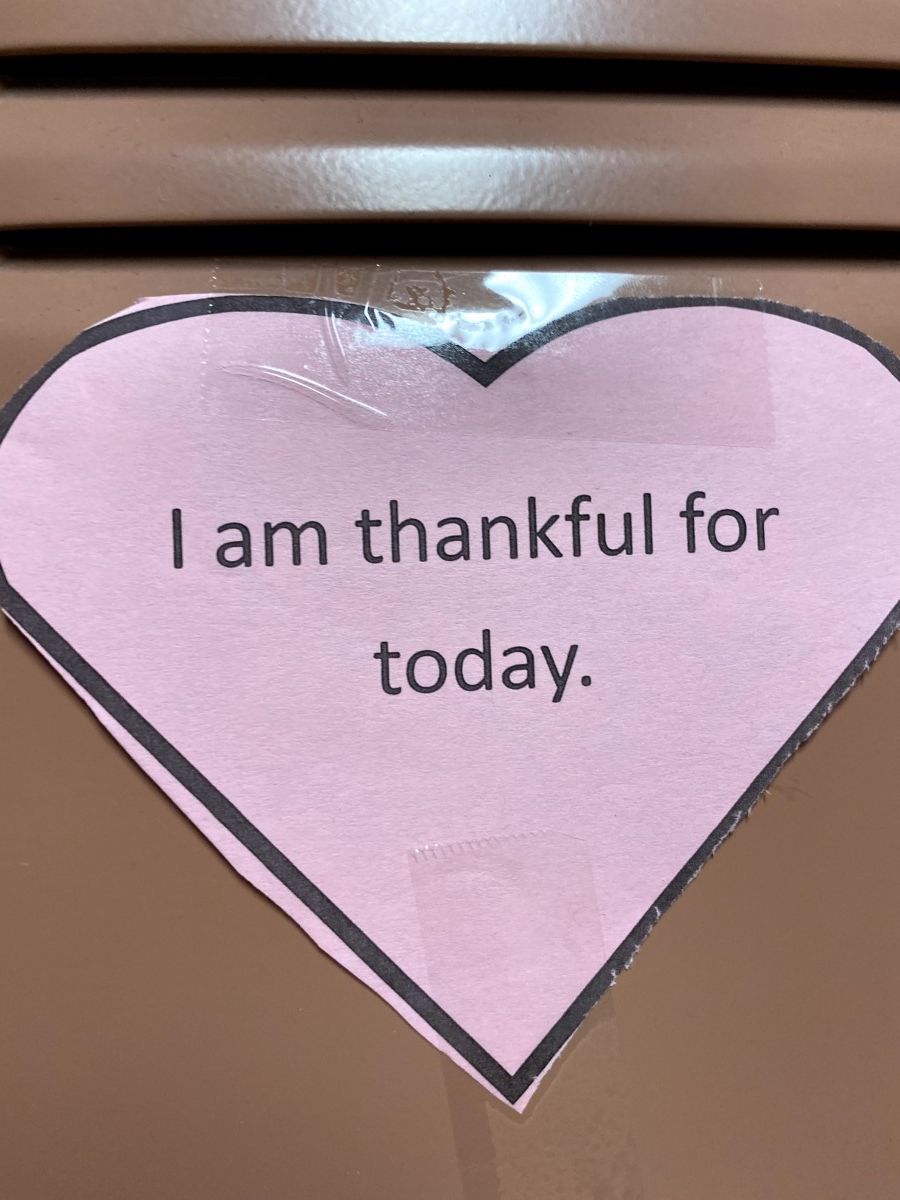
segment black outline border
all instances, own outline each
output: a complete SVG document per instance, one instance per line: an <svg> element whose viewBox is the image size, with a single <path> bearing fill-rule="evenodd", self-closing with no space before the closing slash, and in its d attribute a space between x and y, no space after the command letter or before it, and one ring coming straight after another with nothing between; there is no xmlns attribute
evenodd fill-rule
<svg viewBox="0 0 900 1200"><path fill-rule="evenodd" d="M779 770L852 686L900 624L899 601L808 716L793 733L516 1072L509 1073L419 987L224 796L163 737L45 621L11 585L0 564L0 607L59 665L215 817L254 856L509 1102L515 1103L554 1058L619 972L627 967L649 931L773 781ZM825 330L864 348L900 382L900 357L844 321L776 302L753 299L716 299L709 296L619 299L588 306L526 335L484 361L454 343L422 341L422 348L449 362L486 388L524 357L572 330L615 317L664 308L710 306L751 309ZM364 305L307 298L263 296L227 296L171 303L127 313L85 330L29 380L0 412L0 444L31 397L71 358L117 337L171 321L242 311L319 315L373 326L398 324L392 316Z"/></svg>

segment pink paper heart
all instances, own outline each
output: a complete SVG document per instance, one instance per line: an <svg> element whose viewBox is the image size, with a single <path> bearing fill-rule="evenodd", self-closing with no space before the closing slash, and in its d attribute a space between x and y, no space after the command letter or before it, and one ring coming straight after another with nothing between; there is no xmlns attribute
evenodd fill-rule
<svg viewBox="0 0 900 1200"><path fill-rule="evenodd" d="M139 309L86 331L18 393L0 419L0 551L3 608L79 690L108 729L241 872L436 1044L512 1103L520 1104L662 913L895 630L900 590L900 367L892 354L843 322L764 302L681 299L612 302L571 315L486 360L359 306L271 297L214 297ZM392 560L391 500L400 528Z"/></svg>

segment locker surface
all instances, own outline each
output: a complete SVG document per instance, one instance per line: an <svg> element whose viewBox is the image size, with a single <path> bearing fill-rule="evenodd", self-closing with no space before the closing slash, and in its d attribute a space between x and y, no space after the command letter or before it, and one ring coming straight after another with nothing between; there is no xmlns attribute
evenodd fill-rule
<svg viewBox="0 0 900 1200"><path fill-rule="evenodd" d="M2 924L6 1018L0 1029L0 1194L27 1200L206 1195L235 1200L259 1196L394 1197L398 1200L539 1200L599 1195L639 1200L893 1197L900 1165L895 1129L900 1111L900 949L893 914L900 752L895 733L900 677L900 650L894 643L784 771L766 798L661 922L629 971L593 1012L523 1118L512 1114L407 1028L394 1013L317 950L293 925L241 881L111 741L53 673L5 622L0 628L0 674L5 682L2 908L16 919ZM397 263L375 278L362 263L294 260L6 262L0 269L0 394L7 396L74 332L140 296L203 291L320 291L409 311L403 280L438 284L434 295L476 296L478 275L457 276L460 263ZM608 272L610 286L627 292L762 295L840 315L900 351L900 268L894 265L575 260L568 266Z"/></svg>
<svg viewBox="0 0 900 1200"><path fill-rule="evenodd" d="M900 108L886 103L466 94L226 92L13 92L0 93L0 162L7 164L0 196L0 228L152 222L267 221L368 218L543 219L884 228L897 225L900 190L900 159L888 149L900 142Z"/></svg>
<svg viewBox="0 0 900 1200"><path fill-rule="evenodd" d="M0 48L7 50L53 50L179 48L315 48L493 49L525 54L537 50L582 54L635 54L856 63L896 64L900 53L900 12L892 0L861 0L851 5L841 0L761 0L754 4L737 4L730 0L634 0L626 5L614 0L532 0L448 3L443 0L403 0L389 5L371 0L303 0L255 0L132 0L127 5L110 0L31 0L26 4L7 3L0 14Z"/></svg>

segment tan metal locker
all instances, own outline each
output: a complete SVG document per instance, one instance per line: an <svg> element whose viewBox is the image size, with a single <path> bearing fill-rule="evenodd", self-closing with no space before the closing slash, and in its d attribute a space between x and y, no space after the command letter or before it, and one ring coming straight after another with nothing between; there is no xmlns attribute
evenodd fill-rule
<svg viewBox="0 0 900 1200"><path fill-rule="evenodd" d="M888 64L897 63L900 19L891 0L864 0L850 7L839 0L807 0L787 6L771 0L755 5L735 5L727 0L639 1L623 6L608 0L563 3L546 0L533 4L502 2L485 6L472 0L448 6L435 0L389 6L373 0L356 0L339 6L324 0L289 3L284 0L261 0L251 5L235 0L137 0L125 7L110 0L35 0L30 5L8 6L0 16L0 45L15 51L190 49L294 49L417 50L452 49L495 50L524 54L540 51L595 55L680 55L694 59L713 57L811 62Z"/></svg>
<svg viewBox="0 0 900 1200"><path fill-rule="evenodd" d="M900 653L893 643L655 930L630 970L594 1010L523 1117L493 1100L240 880L94 722L80 702L5 621L0 628L3 997L0 1001L0 1195L15 1200L392 1197L396 1200L607 1200L813 1200L893 1197L899 1175L900 949L893 911L900 765ZM0 387L3 400L77 331L144 296L215 292L315 294L426 315L449 303L476 303L496 244L508 269L607 272L622 294L708 293L769 298L838 315L900 352L900 269L896 257L899 110L893 99L516 93L481 90L473 59L459 58L474 92L40 86L11 84L0 96ZM900 24L893 3L782 6L689 5L487 7L353 6L340 22L332 4L60 4L45 0L0 15L0 48L17 52L386 48L723 57L891 67L898 59ZM405 224L416 223L414 259L401 257Z"/></svg>

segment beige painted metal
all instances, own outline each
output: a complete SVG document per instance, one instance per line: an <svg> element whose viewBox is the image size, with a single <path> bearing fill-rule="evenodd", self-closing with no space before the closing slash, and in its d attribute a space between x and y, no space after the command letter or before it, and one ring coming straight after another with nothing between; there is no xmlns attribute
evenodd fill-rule
<svg viewBox="0 0 900 1200"><path fill-rule="evenodd" d="M900 213L900 156L890 151L900 143L900 107L881 104L473 94L142 92L11 92L0 98L0 226L158 222L433 217L774 224L874 227L897 226Z"/></svg>
<svg viewBox="0 0 900 1200"><path fill-rule="evenodd" d="M0 12L0 48L12 50L184 48L399 49L490 49L519 53L539 50L575 54L640 54L855 63L896 64L900 59L900 7L892 0L756 0L755 4L732 0L508 0L216 0L6 0Z"/></svg>

